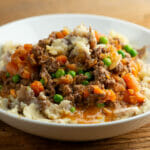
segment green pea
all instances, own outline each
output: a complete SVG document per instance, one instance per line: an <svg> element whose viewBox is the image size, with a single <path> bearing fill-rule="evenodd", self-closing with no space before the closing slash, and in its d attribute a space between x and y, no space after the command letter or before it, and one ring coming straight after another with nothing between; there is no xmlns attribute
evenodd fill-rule
<svg viewBox="0 0 150 150"><path fill-rule="evenodd" d="M0 91L2 89L2 85L0 85Z"/></svg>
<svg viewBox="0 0 150 150"><path fill-rule="evenodd" d="M40 82L44 85L45 84L45 80L44 79L40 79Z"/></svg>
<svg viewBox="0 0 150 150"><path fill-rule="evenodd" d="M59 103L63 100L63 96L59 94L55 94L53 98L55 102Z"/></svg>
<svg viewBox="0 0 150 150"><path fill-rule="evenodd" d="M130 53L131 48L132 49L130 45L124 45L123 48L124 50L125 48L126 52Z"/></svg>
<svg viewBox="0 0 150 150"><path fill-rule="evenodd" d="M83 81L82 82L83 85L88 85L89 83L89 81L85 80Z"/></svg>
<svg viewBox="0 0 150 150"><path fill-rule="evenodd" d="M105 104L103 103L98 103L97 106L99 108L101 108L105 106Z"/></svg>
<svg viewBox="0 0 150 150"><path fill-rule="evenodd" d="M91 72L87 72L86 71L85 76L87 76L87 80L93 79L92 78L92 76Z"/></svg>
<svg viewBox="0 0 150 150"><path fill-rule="evenodd" d="M65 75L65 71L62 69L58 69L55 74L56 78L60 78L60 77Z"/></svg>
<svg viewBox="0 0 150 150"><path fill-rule="evenodd" d="M104 58L103 61L105 65L109 67L112 63L110 58Z"/></svg>
<svg viewBox="0 0 150 150"><path fill-rule="evenodd" d="M76 72L72 70L71 70L67 73L69 74L73 77L77 76L76 75Z"/></svg>
<svg viewBox="0 0 150 150"><path fill-rule="evenodd" d="M76 109L75 107L71 107L70 111L73 113L77 110Z"/></svg>
<svg viewBox="0 0 150 150"><path fill-rule="evenodd" d="M118 50L118 54L121 54L123 59L124 57L125 59L125 52L122 50Z"/></svg>
<svg viewBox="0 0 150 150"><path fill-rule="evenodd" d="M78 74L84 74L84 71L81 69L79 69L78 72Z"/></svg>
<svg viewBox="0 0 150 150"><path fill-rule="evenodd" d="M10 77L10 73L7 72L6 75L7 78Z"/></svg>
<svg viewBox="0 0 150 150"><path fill-rule="evenodd" d="M99 39L99 43L102 44L107 44L108 42L108 38L104 36L101 36Z"/></svg>
<svg viewBox="0 0 150 150"><path fill-rule="evenodd" d="M12 81L15 83L18 83L20 80L20 76L17 74L12 77Z"/></svg>
<svg viewBox="0 0 150 150"><path fill-rule="evenodd" d="M136 50L132 49L130 49L130 52L129 52L132 57L135 57L138 53Z"/></svg>
<svg viewBox="0 0 150 150"><path fill-rule="evenodd" d="M137 51L132 48L132 47L128 45L124 45L123 49L124 48L132 57L134 57L139 53Z"/></svg>

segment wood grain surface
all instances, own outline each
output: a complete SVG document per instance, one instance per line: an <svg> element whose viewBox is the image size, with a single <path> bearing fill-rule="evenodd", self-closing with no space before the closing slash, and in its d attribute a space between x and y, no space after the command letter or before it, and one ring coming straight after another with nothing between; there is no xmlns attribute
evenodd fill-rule
<svg viewBox="0 0 150 150"><path fill-rule="evenodd" d="M95 14L109 16L118 18L130 21L144 26L150 28L150 0L0 0L0 25L5 24L5 23L19 19L36 15L48 14L57 13L82 13ZM150 150L150 124L128 134L109 139L101 140L93 142L80 142L76 143L70 142L64 142L46 139L27 134L11 127L0 121L0 150L60 150L81 150L79 149L86 150Z"/></svg>

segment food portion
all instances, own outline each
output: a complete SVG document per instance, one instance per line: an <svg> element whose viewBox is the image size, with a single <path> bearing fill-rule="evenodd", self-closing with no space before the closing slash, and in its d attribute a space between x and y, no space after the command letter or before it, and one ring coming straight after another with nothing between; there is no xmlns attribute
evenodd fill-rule
<svg viewBox="0 0 150 150"><path fill-rule="evenodd" d="M109 35L105 35L89 27L89 28L83 25L79 25L72 31L67 28L51 33L48 38L41 40L35 45L30 44L18 45L4 45L1 50L0 69L0 107L9 112L17 114L31 119L62 123L72 123L85 124L98 123L116 120L126 118L146 112L150 109L150 85L149 87L150 80L149 65L144 64L142 60L141 60L145 53L145 48L139 49L134 49L126 38L112 31Z"/></svg>

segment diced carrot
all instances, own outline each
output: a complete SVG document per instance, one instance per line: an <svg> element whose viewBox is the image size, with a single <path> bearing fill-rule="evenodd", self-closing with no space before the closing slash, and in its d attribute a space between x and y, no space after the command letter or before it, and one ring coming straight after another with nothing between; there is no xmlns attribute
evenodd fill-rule
<svg viewBox="0 0 150 150"><path fill-rule="evenodd" d="M129 102L129 98L130 94L128 90L126 90L123 94L123 101L128 102Z"/></svg>
<svg viewBox="0 0 150 150"><path fill-rule="evenodd" d="M38 96L40 92L44 90L44 88L41 82L39 81L34 81L31 85L31 87L34 92L36 96Z"/></svg>
<svg viewBox="0 0 150 150"><path fill-rule="evenodd" d="M57 38L64 38L64 36L62 32L57 32L56 35Z"/></svg>
<svg viewBox="0 0 150 150"><path fill-rule="evenodd" d="M135 68L131 68L132 72L133 75L137 76L138 74L138 70Z"/></svg>
<svg viewBox="0 0 150 150"><path fill-rule="evenodd" d="M22 63L23 63L28 53L29 52L22 47L19 47L11 57L11 61L15 63L15 64Z"/></svg>
<svg viewBox="0 0 150 150"><path fill-rule="evenodd" d="M119 50L123 48L122 47L119 43L117 46L116 44L116 48Z"/></svg>
<svg viewBox="0 0 150 150"><path fill-rule="evenodd" d="M63 35L66 36L70 33L69 32L67 29L63 29L62 32Z"/></svg>
<svg viewBox="0 0 150 150"><path fill-rule="evenodd" d="M22 78L26 79L30 79L31 75L31 73L27 70L24 69L23 73L21 75Z"/></svg>
<svg viewBox="0 0 150 150"><path fill-rule="evenodd" d="M32 44L24 44L24 48L28 51L31 51L32 49Z"/></svg>
<svg viewBox="0 0 150 150"><path fill-rule="evenodd" d="M66 67L70 70L78 71L77 70L77 65L75 64L67 64Z"/></svg>
<svg viewBox="0 0 150 150"><path fill-rule="evenodd" d="M128 89L129 94L132 95L134 94L134 90L132 89Z"/></svg>
<svg viewBox="0 0 150 150"><path fill-rule="evenodd" d="M10 94L14 97L16 97L16 93L14 89L10 89Z"/></svg>
<svg viewBox="0 0 150 150"><path fill-rule="evenodd" d="M94 94L103 94L104 92L104 90L100 89L98 85L94 85L92 86L94 90L93 89Z"/></svg>
<svg viewBox="0 0 150 150"><path fill-rule="evenodd" d="M134 93L136 92L132 93L131 92L130 94L129 89L125 92L124 97L124 101L125 101L131 104L135 104L140 103L140 104L144 102L145 98L144 95L143 95L139 92Z"/></svg>
<svg viewBox="0 0 150 150"><path fill-rule="evenodd" d="M106 90L106 98L105 99L106 101L109 100L114 102L116 99L116 94L111 90Z"/></svg>
<svg viewBox="0 0 150 150"><path fill-rule="evenodd" d="M139 66L138 62L131 61L130 64L132 72L133 75L137 76L139 71L140 71L140 64Z"/></svg>
<svg viewBox="0 0 150 150"><path fill-rule="evenodd" d="M129 96L129 97L126 101L131 104L135 104L133 105L137 104L137 100L135 96L136 95L133 95Z"/></svg>
<svg viewBox="0 0 150 150"><path fill-rule="evenodd" d="M124 75L123 78L126 83L126 84L129 89L133 89L135 92L139 91L139 84L137 80L131 73L128 73Z"/></svg>
<svg viewBox="0 0 150 150"><path fill-rule="evenodd" d="M143 103L145 99L144 95L140 94L142 93L137 92L135 95L137 100L139 103Z"/></svg>
<svg viewBox="0 0 150 150"><path fill-rule="evenodd" d="M98 43L99 41L100 35L95 29L95 36Z"/></svg>
<svg viewBox="0 0 150 150"><path fill-rule="evenodd" d="M56 79L56 82L60 84L71 84L73 81L73 79L71 75L68 74L60 78Z"/></svg>
<svg viewBox="0 0 150 150"><path fill-rule="evenodd" d="M9 73L13 75L17 74L18 70L18 68L16 64L11 62L9 62L6 67L6 69Z"/></svg>
<svg viewBox="0 0 150 150"><path fill-rule="evenodd" d="M15 63L16 64L22 63L23 57L19 58L21 57L17 55L19 54L16 52L11 56L11 62ZM21 61L21 59L22 59L22 60Z"/></svg>
<svg viewBox="0 0 150 150"><path fill-rule="evenodd" d="M93 90L94 94L106 94L104 99L106 100L104 101L110 100L111 101L115 101L116 99L116 94L111 90L103 90L101 89L96 85L91 86L94 88L94 92Z"/></svg>
<svg viewBox="0 0 150 150"><path fill-rule="evenodd" d="M89 95L89 91L86 89L84 89L83 94L84 98L87 98Z"/></svg>
<svg viewBox="0 0 150 150"><path fill-rule="evenodd" d="M62 64L65 64L67 60L67 57L64 55L59 55L61 56L58 56L57 55L56 60Z"/></svg>

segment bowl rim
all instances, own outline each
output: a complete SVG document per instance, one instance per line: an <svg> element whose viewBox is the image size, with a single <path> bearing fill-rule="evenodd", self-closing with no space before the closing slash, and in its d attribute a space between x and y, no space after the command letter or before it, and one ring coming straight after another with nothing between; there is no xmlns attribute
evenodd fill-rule
<svg viewBox="0 0 150 150"><path fill-rule="evenodd" d="M150 111L148 111L144 113L131 117L119 120L112 121L108 122L101 123L85 124L80 124L66 123L62 123L48 122L39 120L35 120L20 116L19 115L8 112L5 110L1 108L0 109L0 113L4 115L12 118L18 120L25 122L42 125L47 126L67 127L73 127L71 128L80 127L99 127L122 124L125 123L137 120L147 116L150 115ZM56 14L47 14L35 16L28 17L20 19L10 22L7 23L0 26L0 31L9 26L14 24L24 22L24 21L37 20L41 17L43 18L52 17L70 17L68 16L77 17L81 17L79 18L86 17L98 19L103 19L118 22L127 25L133 26L150 34L150 30L147 28L140 25L138 25L134 23L120 19L106 16L102 15L88 14L81 13L83 14L77 13L60 13Z"/></svg>

